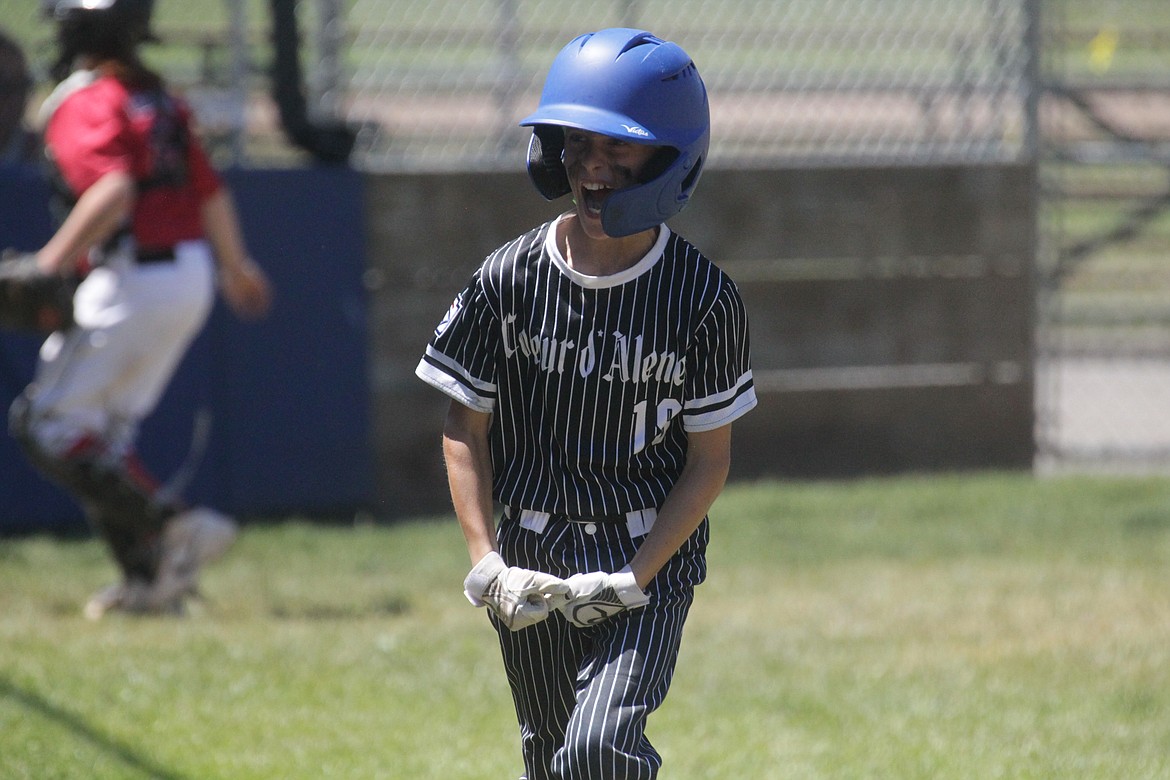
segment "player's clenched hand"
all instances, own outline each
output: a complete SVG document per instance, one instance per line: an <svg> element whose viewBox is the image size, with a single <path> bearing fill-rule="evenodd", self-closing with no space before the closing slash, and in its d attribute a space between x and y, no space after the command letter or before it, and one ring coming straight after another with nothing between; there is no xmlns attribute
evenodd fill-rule
<svg viewBox="0 0 1170 780"><path fill-rule="evenodd" d="M644 606L649 603L650 597L639 588L631 568L627 566L617 573L595 572L573 575L564 582L570 587L566 602L558 607L568 620L575 625L582 628L596 625L623 611Z"/></svg>
<svg viewBox="0 0 1170 780"><path fill-rule="evenodd" d="M568 591L568 585L563 580L550 574L517 567L507 567L499 553L493 551L479 561L464 580L464 592L470 602L477 607L485 606L492 609L506 627L514 631L533 625L547 618L550 613L550 608L561 602Z"/></svg>
<svg viewBox="0 0 1170 780"><path fill-rule="evenodd" d="M267 277L259 266L250 258L244 258L240 262L222 267L220 273L220 285L224 297L235 314L246 319L256 319L267 315L271 307L272 291Z"/></svg>
<svg viewBox="0 0 1170 780"><path fill-rule="evenodd" d="M7 249L0 256L0 327L35 332L44 334L70 326L73 322L72 296L76 286L76 279L43 268L36 254Z"/></svg>

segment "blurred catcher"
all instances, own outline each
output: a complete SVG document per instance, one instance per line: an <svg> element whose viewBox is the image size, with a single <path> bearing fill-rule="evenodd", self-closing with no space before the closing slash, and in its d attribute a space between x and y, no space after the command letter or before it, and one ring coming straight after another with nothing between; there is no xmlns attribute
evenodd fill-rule
<svg viewBox="0 0 1170 780"><path fill-rule="evenodd" d="M85 607L86 617L97 618L110 610L143 613L182 613L186 598L196 592L199 570L225 552L236 535L235 522L209 508L189 508L162 492L134 452L140 422L153 411L189 345L206 322L215 298L216 280L229 305L241 317L262 317L271 305L268 279L247 254L232 200L193 132L191 112L138 57L138 44L150 39L151 0L45 0L42 11L57 24L58 57L52 73L60 82L41 109L46 155L54 167L55 205L62 220L53 237L37 252L11 260L2 281L4 324L52 330L41 347L34 380L10 409L10 429L35 467L72 493L109 547L121 573L121 581L95 595ZM38 299L58 300L52 284L73 293L57 324Z"/></svg>

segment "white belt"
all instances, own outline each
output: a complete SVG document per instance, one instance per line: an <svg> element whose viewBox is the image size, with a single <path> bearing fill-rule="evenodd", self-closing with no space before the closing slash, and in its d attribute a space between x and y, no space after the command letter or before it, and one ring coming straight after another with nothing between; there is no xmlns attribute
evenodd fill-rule
<svg viewBox="0 0 1170 780"><path fill-rule="evenodd" d="M656 520L657 512L656 508L646 508L648 509L635 510L625 513L627 531L632 539L643 536L650 532ZM521 527L537 533L543 533L551 517L550 513L533 510L520 509L518 521Z"/></svg>

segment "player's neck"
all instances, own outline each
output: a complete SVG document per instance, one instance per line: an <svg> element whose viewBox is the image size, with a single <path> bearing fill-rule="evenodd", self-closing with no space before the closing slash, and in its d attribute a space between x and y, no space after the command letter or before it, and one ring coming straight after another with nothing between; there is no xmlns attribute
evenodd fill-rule
<svg viewBox="0 0 1170 780"><path fill-rule="evenodd" d="M607 237L595 238L587 234L576 219L570 215L560 221L558 228L558 243L567 265L575 271L588 276L608 276L622 272L637 264L650 250L657 238L657 228L651 229L633 235L620 238Z"/></svg>

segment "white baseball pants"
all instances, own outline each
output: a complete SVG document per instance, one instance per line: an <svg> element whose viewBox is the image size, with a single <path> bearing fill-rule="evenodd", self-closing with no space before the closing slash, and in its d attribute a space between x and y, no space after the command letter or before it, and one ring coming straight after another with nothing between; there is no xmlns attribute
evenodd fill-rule
<svg viewBox="0 0 1170 780"><path fill-rule="evenodd" d="M27 392L30 406L29 433L48 455L60 455L86 435L102 440L110 450L132 447L140 422L153 411L188 348L205 323L215 298L215 265L208 243L192 240L177 245L174 259L141 265L128 257L116 257L91 272L81 283L74 296L76 328L50 335L42 346L33 384Z"/></svg>

